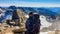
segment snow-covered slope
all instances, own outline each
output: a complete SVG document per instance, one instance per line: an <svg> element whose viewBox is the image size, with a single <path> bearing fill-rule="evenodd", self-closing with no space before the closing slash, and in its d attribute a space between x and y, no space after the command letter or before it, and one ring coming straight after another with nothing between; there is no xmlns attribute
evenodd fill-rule
<svg viewBox="0 0 60 34"><path fill-rule="evenodd" d="M40 17L41 23L41 25L42 23L41 28L46 27L48 27L52 25L53 24L47 21L45 16L41 15Z"/></svg>

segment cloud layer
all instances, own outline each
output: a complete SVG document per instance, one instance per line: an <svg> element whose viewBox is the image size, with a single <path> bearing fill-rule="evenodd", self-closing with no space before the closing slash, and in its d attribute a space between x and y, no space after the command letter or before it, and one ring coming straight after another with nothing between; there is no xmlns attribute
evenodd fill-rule
<svg viewBox="0 0 60 34"><path fill-rule="evenodd" d="M13 3L9 4L11 3L0 3L0 6L9 6L13 5L23 7L60 7L60 4L56 3L45 3L33 2L20 2L16 3L17 2Z"/></svg>

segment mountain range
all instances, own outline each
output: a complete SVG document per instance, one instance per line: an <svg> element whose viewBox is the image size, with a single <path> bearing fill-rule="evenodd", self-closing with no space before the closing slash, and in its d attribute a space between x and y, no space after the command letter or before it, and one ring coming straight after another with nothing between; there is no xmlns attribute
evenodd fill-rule
<svg viewBox="0 0 60 34"><path fill-rule="evenodd" d="M13 10L20 9L26 14L28 14L30 12L37 12L41 15L50 16L52 18L54 18L58 15L60 15L60 7L38 7L40 8L34 7L20 7L12 6L8 7L0 7L0 9L7 11L5 13L4 19L5 17L8 18L7 16L10 15L12 16L12 12L15 11ZM12 9L13 11L10 10L6 10L8 9ZM0 19L1 22L2 19L4 18Z"/></svg>

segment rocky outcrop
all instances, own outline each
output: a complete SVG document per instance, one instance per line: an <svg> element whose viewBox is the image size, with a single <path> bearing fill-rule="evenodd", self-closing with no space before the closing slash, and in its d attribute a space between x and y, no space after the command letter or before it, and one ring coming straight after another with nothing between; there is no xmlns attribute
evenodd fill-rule
<svg viewBox="0 0 60 34"><path fill-rule="evenodd" d="M25 27L26 19L27 19L24 14L24 13L21 9L17 9L17 13L20 18L21 27Z"/></svg>

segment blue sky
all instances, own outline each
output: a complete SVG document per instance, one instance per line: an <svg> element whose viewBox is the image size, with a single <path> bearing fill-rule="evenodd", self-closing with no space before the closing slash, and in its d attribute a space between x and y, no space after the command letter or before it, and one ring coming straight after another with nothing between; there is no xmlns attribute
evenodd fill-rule
<svg viewBox="0 0 60 34"><path fill-rule="evenodd" d="M20 6L33 7L51 7L49 6L54 7L60 7L60 0L0 0L0 6L10 6L11 5Z"/></svg>

